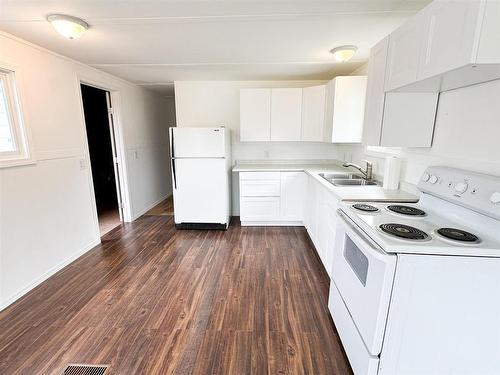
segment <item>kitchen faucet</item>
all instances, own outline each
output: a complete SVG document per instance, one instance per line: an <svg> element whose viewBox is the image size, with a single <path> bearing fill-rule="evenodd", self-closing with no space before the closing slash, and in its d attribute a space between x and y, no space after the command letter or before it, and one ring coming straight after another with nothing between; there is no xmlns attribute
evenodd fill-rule
<svg viewBox="0 0 500 375"><path fill-rule="evenodd" d="M347 162L343 164L343 167L352 167L356 169L363 174L363 175L367 180L371 180L373 177L373 172L372 163L368 161L365 160L366 164L366 168L364 171L363 168L358 165L353 163Z"/></svg>

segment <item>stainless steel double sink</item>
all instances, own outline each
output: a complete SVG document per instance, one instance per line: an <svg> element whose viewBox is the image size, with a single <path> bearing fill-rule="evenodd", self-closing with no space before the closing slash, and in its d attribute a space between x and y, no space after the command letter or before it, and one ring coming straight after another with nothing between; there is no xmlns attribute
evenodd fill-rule
<svg viewBox="0 0 500 375"><path fill-rule="evenodd" d="M335 186L372 186L377 185L377 182L373 180L366 180L363 176L353 173L319 173L319 175L330 183Z"/></svg>

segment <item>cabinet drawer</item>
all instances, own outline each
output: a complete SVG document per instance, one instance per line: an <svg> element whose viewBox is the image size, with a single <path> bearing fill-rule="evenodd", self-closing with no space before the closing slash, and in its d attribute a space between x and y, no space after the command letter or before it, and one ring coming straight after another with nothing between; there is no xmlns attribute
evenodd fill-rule
<svg viewBox="0 0 500 375"><path fill-rule="evenodd" d="M334 323L338 333L352 369L355 374L370 375L376 375L378 371L379 357L370 355L366 348L362 339L358 332L356 327L333 281L330 284L330 289L328 306Z"/></svg>
<svg viewBox="0 0 500 375"><path fill-rule="evenodd" d="M279 220L280 204L280 197L241 197L240 202L240 215L241 221L275 220Z"/></svg>
<svg viewBox="0 0 500 375"><path fill-rule="evenodd" d="M240 172L239 177L240 180L280 180L280 177L281 173L279 172Z"/></svg>
<svg viewBox="0 0 500 375"><path fill-rule="evenodd" d="M240 183L240 197L280 197L280 180L241 180Z"/></svg>

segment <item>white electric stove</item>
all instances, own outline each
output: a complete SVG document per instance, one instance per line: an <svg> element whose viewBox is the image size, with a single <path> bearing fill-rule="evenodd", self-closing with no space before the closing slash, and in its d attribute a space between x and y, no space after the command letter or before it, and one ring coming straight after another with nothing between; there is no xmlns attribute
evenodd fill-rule
<svg viewBox="0 0 500 375"><path fill-rule="evenodd" d="M344 202L341 210L386 252L392 253L460 255L500 257L500 178L449 168L430 168L423 176L419 186L422 192L419 202L415 204L379 203L352 203Z"/></svg>
<svg viewBox="0 0 500 375"><path fill-rule="evenodd" d="M329 308L355 374L372 375L427 374L500 374L500 178L446 167L431 167L424 173L418 186L422 193L419 202L414 204L398 203L343 202L338 211L338 222L333 253L332 281L330 287Z"/></svg>

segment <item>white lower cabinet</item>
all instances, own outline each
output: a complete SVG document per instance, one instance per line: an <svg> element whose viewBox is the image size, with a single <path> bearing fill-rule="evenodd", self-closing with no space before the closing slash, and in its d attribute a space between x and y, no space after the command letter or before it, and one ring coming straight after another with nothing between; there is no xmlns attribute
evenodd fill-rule
<svg viewBox="0 0 500 375"><path fill-rule="evenodd" d="M305 226L312 241L316 245L317 241L316 239L318 219L317 216L317 208L316 189L318 184L312 176L308 176L305 213L304 214L306 219L305 222Z"/></svg>
<svg viewBox="0 0 500 375"><path fill-rule="evenodd" d="M307 175L303 172L281 172L280 207L281 220L289 221L304 222L304 201L307 184Z"/></svg>
<svg viewBox="0 0 500 375"><path fill-rule="evenodd" d="M334 244L336 228L336 212L338 204L338 199L325 187L313 177L309 175L307 190L307 196L304 216L305 218L305 226L325 269L329 275L331 274Z"/></svg>
<svg viewBox="0 0 500 375"><path fill-rule="evenodd" d="M316 188L316 204L318 223L317 222L316 244L317 250L323 264L327 269L326 257L328 250L328 241L329 233L327 220L328 214L328 209L326 203L328 191L324 188L318 184Z"/></svg>
<svg viewBox="0 0 500 375"><path fill-rule="evenodd" d="M331 276L333 261L333 257L335 242L335 238L337 222L337 216L336 212L338 207L338 200L330 194L330 195L327 199L326 209L327 211L326 227L327 235L325 252L324 259L325 257L324 266L329 276Z"/></svg>
<svg viewBox="0 0 500 375"><path fill-rule="evenodd" d="M280 172L240 172L240 218L242 226L264 226L287 225L305 226L324 267L329 275L331 274L336 225L336 212L338 204L338 199L320 182L316 178L299 171L282 171Z"/></svg>
<svg viewBox="0 0 500 375"><path fill-rule="evenodd" d="M240 202L240 208L242 220L253 222L265 222L272 221L279 217L280 209L280 197L273 197L258 196L254 197L241 197Z"/></svg>
<svg viewBox="0 0 500 375"><path fill-rule="evenodd" d="M240 218L242 226L261 225L303 225L304 217L304 199L306 195L307 181L307 175L303 172L282 172L240 172Z"/></svg>

